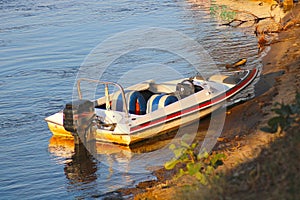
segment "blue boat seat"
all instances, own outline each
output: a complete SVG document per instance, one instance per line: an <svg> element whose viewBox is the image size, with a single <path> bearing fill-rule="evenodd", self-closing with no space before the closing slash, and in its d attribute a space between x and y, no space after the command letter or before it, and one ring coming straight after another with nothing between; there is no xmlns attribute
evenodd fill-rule
<svg viewBox="0 0 300 200"><path fill-rule="evenodd" d="M125 97L127 101L127 107L130 114L142 115L146 113L146 102L144 98L140 92L136 91L125 91ZM122 107L124 106L121 92L118 92L113 96L112 101L111 109L114 110L123 112L126 110Z"/></svg>
<svg viewBox="0 0 300 200"><path fill-rule="evenodd" d="M161 108L162 108L175 102L178 101L178 98L175 96L163 94L156 94L151 96L147 103L147 113L149 113Z"/></svg>

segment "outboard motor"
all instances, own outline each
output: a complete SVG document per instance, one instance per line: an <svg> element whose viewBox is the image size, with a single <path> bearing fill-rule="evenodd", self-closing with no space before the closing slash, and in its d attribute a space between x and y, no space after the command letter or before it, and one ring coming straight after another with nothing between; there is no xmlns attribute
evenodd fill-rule
<svg viewBox="0 0 300 200"><path fill-rule="evenodd" d="M95 114L94 109L94 103L88 100L78 100L71 102L67 103L63 111L63 125L65 129L66 130L72 132L70 133L75 133L79 130L83 130L90 126L90 124L93 119Z"/></svg>

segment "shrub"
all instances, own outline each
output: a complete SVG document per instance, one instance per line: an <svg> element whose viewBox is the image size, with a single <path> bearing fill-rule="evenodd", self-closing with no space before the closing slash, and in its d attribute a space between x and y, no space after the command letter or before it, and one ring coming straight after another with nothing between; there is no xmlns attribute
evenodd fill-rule
<svg viewBox="0 0 300 200"><path fill-rule="evenodd" d="M226 155L218 153L216 154L210 155L206 152L199 154L195 154L195 148L197 147L197 143L192 143L194 144L190 145L181 140L180 145L176 146L175 144L172 144L168 147L174 152L174 157L169 161L165 162L165 167L168 171L172 169L179 163L183 164L183 167L179 169L176 175L176 179L180 177L187 174L195 177L201 184L206 185L208 182L208 177L214 175L214 171L218 166L223 164L223 160ZM217 177L216 175L213 177Z"/></svg>

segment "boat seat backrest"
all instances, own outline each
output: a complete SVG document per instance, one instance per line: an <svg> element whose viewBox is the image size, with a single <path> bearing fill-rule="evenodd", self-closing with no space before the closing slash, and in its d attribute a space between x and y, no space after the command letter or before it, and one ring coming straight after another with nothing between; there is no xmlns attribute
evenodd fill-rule
<svg viewBox="0 0 300 200"><path fill-rule="evenodd" d="M162 108L175 102L178 101L178 98L175 96L163 94L156 94L151 96L147 103L147 113L149 113L161 108Z"/></svg>
<svg viewBox="0 0 300 200"><path fill-rule="evenodd" d="M134 114L141 115L146 113L146 102L144 98L140 92L136 91L125 91L125 97L127 101L127 106L129 113ZM124 106L123 100L121 92L118 92L113 95L111 106L111 109L117 111L121 111L121 112L125 111Z"/></svg>

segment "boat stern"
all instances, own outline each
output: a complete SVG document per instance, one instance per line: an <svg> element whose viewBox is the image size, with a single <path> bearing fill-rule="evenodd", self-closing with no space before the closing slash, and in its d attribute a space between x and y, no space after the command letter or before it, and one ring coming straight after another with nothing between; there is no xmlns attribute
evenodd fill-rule
<svg viewBox="0 0 300 200"><path fill-rule="evenodd" d="M47 122L49 129L52 133L54 136L69 137L73 137L71 132L67 131L63 126L63 113L62 111L45 118L46 123Z"/></svg>

